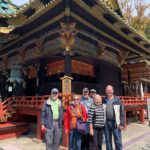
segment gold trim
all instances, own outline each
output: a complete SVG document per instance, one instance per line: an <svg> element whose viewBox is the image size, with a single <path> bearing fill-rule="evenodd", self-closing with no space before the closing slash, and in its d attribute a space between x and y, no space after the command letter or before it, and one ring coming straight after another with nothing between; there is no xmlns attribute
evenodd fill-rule
<svg viewBox="0 0 150 150"><path fill-rule="evenodd" d="M9 33L15 28L11 27L0 27L0 33L8 34Z"/></svg>

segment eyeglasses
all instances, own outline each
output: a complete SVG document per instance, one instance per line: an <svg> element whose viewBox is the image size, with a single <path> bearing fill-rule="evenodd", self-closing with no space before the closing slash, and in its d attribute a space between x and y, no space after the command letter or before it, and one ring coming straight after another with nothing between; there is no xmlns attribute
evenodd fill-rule
<svg viewBox="0 0 150 150"><path fill-rule="evenodd" d="M52 92L52 94L59 94L56 92Z"/></svg>
<svg viewBox="0 0 150 150"><path fill-rule="evenodd" d="M80 99L74 99L74 101L78 100Z"/></svg>

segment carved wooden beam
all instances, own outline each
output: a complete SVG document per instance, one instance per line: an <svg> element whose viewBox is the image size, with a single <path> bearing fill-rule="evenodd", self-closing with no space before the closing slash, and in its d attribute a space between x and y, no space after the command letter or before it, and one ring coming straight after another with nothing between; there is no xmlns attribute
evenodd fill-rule
<svg viewBox="0 0 150 150"><path fill-rule="evenodd" d="M74 45L75 41L76 32L75 29L76 23L73 23L75 22L68 24L66 24L62 22L60 23L61 29L60 36L61 34L60 40L62 44L63 47L65 47L66 52L69 52Z"/></svg>

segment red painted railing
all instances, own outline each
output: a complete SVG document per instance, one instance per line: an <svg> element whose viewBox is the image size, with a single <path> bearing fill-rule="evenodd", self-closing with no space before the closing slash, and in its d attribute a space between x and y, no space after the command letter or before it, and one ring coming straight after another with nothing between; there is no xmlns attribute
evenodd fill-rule
<svg viewBox="0 0 150 150"><path fill-rule="evenodd" d="M133 106L142 105L147 105L147 97L134 97L124 96L120 96L120 98L122 102L124 105L125 106L132 106L135 105Z"/></svg>
<svg viewBox="0 0 150 150"><path fill-rule="evenodd" d="M41 109L44 102L50 95L46 95L42 96L18 96L9 98L0 104L0 118L2 118L6 113L11 111L12 110L18 108L21 114L21 112L28 115L29 114L31 115L32 111L33 113L33 108L36 113L33 115L36 115L38 119L37 124L37 138L40 139L41 137L40 117L40 109ZM147 102L147 97L142 98L140 97L134 97L124 96L120 96L120 98L125 107L125 120L126 118L126 112L131 110L132 111L140 111L140 118L141 122L144 122L144 109L146 108ZM63 94L59 94L59 97L62 101L64 106L68 105L72 98L72 95ZM130 108L132 108L132 106L137 106L137 108L133 107L134 108L129 110L128 108L126 107L131 106ZM17 111L16 112L17 114ZM126 125L125 126L126 128Z"/></svg>
<svg viewBox="0 0 150 150"><path fill-rule="evenodd" d="M18 96L9 98L3 102L1 103L0 118L4 114L10 109L14 106L15 107L22 108L20 107L36 108L41 109L42 106L44 102L50 95L45 95L43 96ZM125 106L131 106L135 105L133 106L140 105L146 105L147 103L147 97L136 97L124 96L120 96L120 98L122 102L124 105ZM62 99L62 102L66 102L67 100L71 101L71 99L72 95L64 94L59 94L59 98Z"/></svg>

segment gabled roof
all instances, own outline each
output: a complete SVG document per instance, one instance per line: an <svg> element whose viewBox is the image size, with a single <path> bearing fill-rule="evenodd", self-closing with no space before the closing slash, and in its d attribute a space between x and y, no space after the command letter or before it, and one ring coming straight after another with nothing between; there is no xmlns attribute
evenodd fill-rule
<svg viewBox="0 0 150 150"><path fill-rule="evenodd" d="M9 18L15 16L19 8L10 1L8 0L0 0L0 17L5 18Z"/></svg>
<svg viewBox="0 0 150 150"><path fill-rule="evenodd" d="M117 0L101 0L103 1L107 4L106 5L110 7L113 11L118 12L116 13L122 17L122 14Z"/></svg>
<svg viewBox="0 0 150 150"><path fill-rule="evenodd" d="M125 47L124 50L133 52L134 53L138 54L130 56L139 59L139 54L141 59L141 57L147 57L147 54L149 54L150 46L150 42L146 38L141 35L134 29L132 27L125 23L125 21L122 16L121 13L117 0L84 0L70 0L72 4L74 3L76 7L76 11L71 8L71 17L76 17L72 15L75 14L78 20L81 15L85 18L84 13L79 9L85 10L93 19L97 20L100 24L96 23L95 25L94 20L91 22L86 19L87 23L85 25L87 27L88 23L93 23L94 27L99 26L100 26L100 27L101 31L97 30L104 36L109 38L117 44ZM16 14L16 16L13 16L9 18L4 18L0 17L0 31L1 33L3 27L3 34L5 28L5 32L8 28L10 30L6 33L14 34L12 33L17 34L23 30L20 29L24 29L27 33L26 27L30 25L38 23L40 18L45 15L51 10L54 8L56 8L58 12L60 10L57 7L59 3L65 4L64 0L32 0L29 4L25 5L18 10ZM10 42L10 43L5 45L1 50L5 50L8 46L12 44L14 42ZM103 28L99 25L102 24L106 27ZM45 20L45 22L47 21L47 23L50 18L47 20ZM107 30L107 32L104 33L104 30ZM65 9L63 10L65 14ZM45 16L42 20L46 18ZM110 30L112 32L108 33ZM44 24L43 20L42 23ZM34 27L31 28L35 28L35 25ZM14 38L17 36L13 37ZM2 40L5 41L7 40ZM134 44L134 49L133 47Z"/></svg>

